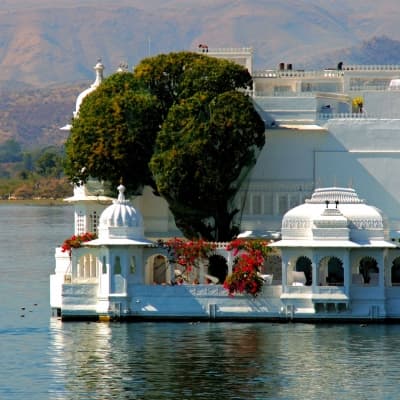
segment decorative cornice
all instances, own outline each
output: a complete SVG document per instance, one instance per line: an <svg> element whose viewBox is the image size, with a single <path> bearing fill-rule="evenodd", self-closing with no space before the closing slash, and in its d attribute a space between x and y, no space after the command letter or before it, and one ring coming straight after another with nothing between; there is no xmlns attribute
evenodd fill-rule
<svg viewBox="0 0 400 400"><path fill-rule="evenodd" d="M329 188L324 188L316 189L311 198L306 200L306 203L315 204L322 204L327 202L335 204L336 202L348 204L361 204L365 202L359 198L355 190L350 188L345 188L331 187Z"/></svg>

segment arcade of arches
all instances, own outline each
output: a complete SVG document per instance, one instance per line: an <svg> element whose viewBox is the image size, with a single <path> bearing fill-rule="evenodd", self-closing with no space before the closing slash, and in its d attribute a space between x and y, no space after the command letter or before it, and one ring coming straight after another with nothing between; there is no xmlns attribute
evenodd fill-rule
<svg viewBox="0 0 400 400"><path fill-rule="evenodd" d="M318 286L343 286L344 282L344 275L343 262L336 256L328 257L321 259L318 268ZM352 272L352 284L357 284L373 286L378 285L379 268L377 261L373 257L367 256L360 259L356 267ZM168 259L163 255L159 254L149 257L147 262L146 273L146 283L151 284L164 284L171 283ZM100 263L94 255L90 254L86 254L80 258L78 265L77 276L77 280L89 280L98 278L97 266L104 263ZM219 283L223 283L228 273L228 267L227 262L224 256L217 254L213 254L209 258L205 273L217 278ZM263 268L262 273L272 274L274 278L274 284L281 284L281 257L278 255L269 255L266 259ZM305 285L308 286L312 285L312 261L306 256L299 256L295 263L294 271L303 272L305 277ZM396 286L400 286L400 257L396 257L393 261L391 267L391 285ZM195 270L186 277L191 280L186 283L198 283L199 273Z"/></svg>
<svg viewBox="0 0 400 400"><path fill-rule="evenodd" d="M159 254L150 257L147 261L146 266L146 278L145 280L147 284L168 284L179 276L182 275L186 284L211 283L215 283L222 284L225 280L229 272L227 260L223 255L217 254L212 254L204 264L202 274L197 266L190 271L182 271L179 266L175 266L173 271L169 271L170 266L168 260L164 255ZM281 262L281 256L272 254L266 257L261 273L264 274L271 274L274 278L274 284L281 284L282 275ZM212 277L213 281L210 283L206 276ZM204 277L202 282L201 276Z"/></svg>
<svg viewBox="0 0 400 400"><path fill-rule="evenodd" d="M332 256L321 259L318 266L318 286L343 286L344 282L344 274L343 263L338 257ZM374 286L378 285L379 268L376 260L373 257L367 256L360 259L355 268L353 266L352 284L358 284ZM304 273L306 286L312 285L312 260L306 256L301 256L296 259L293 271ZM394 286L400 286L400 257L398 257L393 260L391 268L391 284Z"/></svg>

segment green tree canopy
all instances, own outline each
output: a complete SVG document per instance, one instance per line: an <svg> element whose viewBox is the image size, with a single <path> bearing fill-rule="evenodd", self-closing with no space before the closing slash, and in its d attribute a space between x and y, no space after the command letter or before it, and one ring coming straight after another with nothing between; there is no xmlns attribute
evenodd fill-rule
<svg viewBox="0 0 400 400"><path fill-rule="evenodd" d="M211 240L230 240L236 233L233 218L237 212L231 205L244 175L255 162L257 152L264 144L264 124L243 90L251 88L251 77L246 69L229 61L189 52L178 52L144 59L135 69L133 73L117 73L108 78L93 92L84 99L79 110L79 117L73 120L71 133L66 143L66 174L75 182L85 182L90 176L116 184L122 178L129 191L136 191L145 185L150 185L166 199L178 225L187 237L201 237Z"/></svg>
<svg viewBox="0 0 400 400"><path fill-rule="evenodd" d="M93 92L84 99L79 110L79 117L73 120L71 133L66 142L66 163L65 170L68 177L75 183L84 182L91 176L110 182L114 187L122 179L129 192L139 192L143 185L154 186L152 178L147 165L153 153L154 142L160 125L160 116L159 103L156 97L138 88L138 83L131 72L115 73L108 78Z"/></svg>
<svg viewBox="0 0 400 400"><path fill-rule="evenodd" d="M156 141L156 150L151 161L151 168L160 194L166 198L175 217L177 225L187 237L202 237L209 240L229 240L238 233L234 222L234 216L239 210L234 207L234 198L242 183L244 176L255 163L257 153L265 144L264 123L256 112L250 99L245 95L236 91L228 91L213 97L205 93L198 93L188 99L182 101L171 108Z"/></svg>
<svg viewBox="0 0 400 400"><path fill-rule="evenodd" d="M177 52L175 53L163 54L143 59L134 70L134 75L142 84L146 88L159 99L162 105L163 116L166 117L171 106L182 99L190 97L198 92L207 92L211 97L224 92L237 89L250 89L252 85L252 80L248 71L239 65L231 62L227 60L215 58L192 52Z"/></svg>
<svg viewBox="0 0 400 400"><path fill-rule="evenodd" d="M41 155L38 158L35 163L35 169L38 174L45 177L53 177L60 178L63 174L63 167L62 163L63 157L63 153L62 155L63 150L52 146L43 150Z"/></svg>

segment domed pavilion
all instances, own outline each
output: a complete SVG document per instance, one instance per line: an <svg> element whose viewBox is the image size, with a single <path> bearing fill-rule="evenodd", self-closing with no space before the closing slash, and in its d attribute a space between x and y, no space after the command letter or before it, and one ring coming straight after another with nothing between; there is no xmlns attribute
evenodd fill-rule
<svg viewBox="0 0 400 400"><path fill-rule="evenodd" d="M397 246L388 238L387 223L380 210L367 204L358 197L355 189L332 187L316 189L311 198L303 204L288 211L284 216L282 222L282 239L273 245L281 250L282 262L282 299L287 313L298 314L331 313L332 315L340 313L354 313L386 315L386 286L392 283L391 275L392 271L390 260L397 255L388 253Z"/></svg>

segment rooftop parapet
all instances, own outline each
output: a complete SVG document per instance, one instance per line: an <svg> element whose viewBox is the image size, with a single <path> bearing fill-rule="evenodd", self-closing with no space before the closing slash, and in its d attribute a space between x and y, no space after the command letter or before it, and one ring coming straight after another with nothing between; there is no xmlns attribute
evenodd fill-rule
<svg viewBox="0 0 400 400"><path fill-rule="evenodd" d="M241 54L246 53L253 54L253 49L252 47L234 48L216 48L208 47L208 45L202 44L198 46L198 51L203 52L216 53L220 53L224 54L225 53L234 53Z"/></svg>
<svg viewBox="0 0 400 400"><path fill-rule="evenodd" d="M345 65L342 67L343 71L400 71L400 65L398 64L388 64L378 65L380 64L374 65L359 65L356 64L352 65Z"/></svg>
<svg viewBox="0 0 400 400"><path fill-rule="evenodd" d="M297 70L266 70L262 71L253 71L253 78L285 78L289 77L296 78L328 78L326 79L333 78L340 78L344 75L343 71L337 70L315 70L311 71Z"/></svg>

